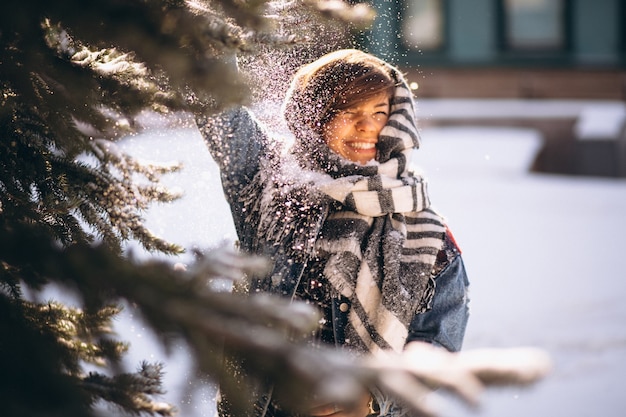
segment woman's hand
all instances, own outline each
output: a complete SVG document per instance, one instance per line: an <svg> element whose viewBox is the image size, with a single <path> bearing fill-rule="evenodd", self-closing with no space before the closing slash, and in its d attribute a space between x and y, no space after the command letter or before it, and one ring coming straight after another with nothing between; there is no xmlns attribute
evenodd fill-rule
<svg viewBox="0 0 626 417"><path fill-rule="evenodd" d="M366 417L370 412L371 393L364 393L358 400L355 405L351 407L334 404L326 404L315 406L309 411L309 415L313 417L324 417L328 416L337 417Z"/></svg>

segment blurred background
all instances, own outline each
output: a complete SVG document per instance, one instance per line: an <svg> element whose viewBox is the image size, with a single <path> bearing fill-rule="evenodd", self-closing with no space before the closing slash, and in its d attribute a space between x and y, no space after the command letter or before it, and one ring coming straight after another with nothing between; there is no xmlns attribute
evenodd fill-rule
<svg viewBox="0 0 626 417"><path fill-rule="evenodd" d="M378 17L371 31L361 37L360 42L366 49L402 67L412 82L424 111L423 124L434 125L472 124L529 127L540 131L545 141L532 169L545 172L620 177L626 176L626 150L624 134L626 87L626 4L619 0L373 0ZM474 100L461 102L464 111L458 111L458 107L441 107L436 99Z"/></svg>

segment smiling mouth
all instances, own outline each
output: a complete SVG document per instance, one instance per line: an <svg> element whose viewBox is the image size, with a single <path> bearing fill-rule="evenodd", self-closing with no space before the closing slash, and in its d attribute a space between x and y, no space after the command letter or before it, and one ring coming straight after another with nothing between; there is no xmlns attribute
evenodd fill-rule
<svg viewBox="0 0 626 417"><path fill-rule="evenodd" d="M370 150L375 149L376 145L375 143L369 142L351 142L347 144L347 145L352 148L358 150Z"/></svg>

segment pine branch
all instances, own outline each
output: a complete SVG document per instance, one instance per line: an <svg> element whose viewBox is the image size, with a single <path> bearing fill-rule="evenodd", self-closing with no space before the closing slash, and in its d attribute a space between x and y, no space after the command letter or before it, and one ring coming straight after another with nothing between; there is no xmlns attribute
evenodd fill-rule
<svg viewBox="0 0 626 417"><path fill-rule="evenodd" d="M93 396L117 405L121 410L134 415L145 413L152 415L173 416L176 410L172 405L162 402L151 401L150 396L163 394L161 387L163 373L161 364L149 364L144 362L136 373L132 374L128 373L109 377L96 373L91 373L82 380L82 387Z"/></svg>
<svg viewBox="0 0 626 417"><path fill-rule="evenodd" d="M101 247L78 245L61 249L42 239L30 241L32 234L17 230L14 235L0 236L0 242L11 241L11 246L0 244L4 264L31 264L33 272L62 282L84 296L90 312L95 312L114 300L124 299L136 306L144 319L158 334L184 340L194 353L197 369L203 374L221 377L226 390L231 389L239 407L244 406L252 394L241 387L250 387L267 378L273 382L276 394L288 408L301 409L312 393L329 400L348 404L362 387L376 386L392 394L421 415L428 416L435 414L417 394L429 397L434 389L442 389L475 406L484 387L505 384L528 384L542 378L550 369L549 360L544 353L536 350L509 350L471 351L455 355L431 346L414 345L402 356L389 355L357 361L329 348L312 349L301 341L316 328L317 316L308 306L268 295L241 297L211 290L210 280L225 275L234 277L237 269L242 273L259 272L259 261L221 252L214 253L207 259L201 258L186 272L157 261L134 264ZM242 381L231 380L218 357L221 345L245 363L246 375ZM328 380L341 381L342 390L325 391ZM130 404L127 397L120 399L124 407ZM109 318L111 311L93 317ZM63 313L60 317L65 319L74 314ZM73 345L62 343L67 349ZM108 328L100 325L103 333Z"/></svg>

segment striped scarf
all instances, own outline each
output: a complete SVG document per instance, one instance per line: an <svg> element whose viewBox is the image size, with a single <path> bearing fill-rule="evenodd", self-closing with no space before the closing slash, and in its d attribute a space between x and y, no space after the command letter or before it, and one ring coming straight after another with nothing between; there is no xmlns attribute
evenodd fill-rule
<svg viewBox="0 0 626 417"><path fill-rule="evenodd" d="M414 315L430 308L435 287L432 272L438 251L442 248L445 228L442 218L431 209L425 181L408 170L407 165L413 148L419 146L411 94L405 84L400 84L396 89L388 122L381 132L379 139L379 161L388 155L385 161L375 166L375 172L368 168L367 175L355 175L338 179L320 186L320 190L341 204L341 209L330 213L315 244L319 256L326 260L324 274L337 294L348 298L351 304L348 326L345 330L346 344L361 352L373 352L392 349L399 352L404 348L410 322Z"/></svg>

